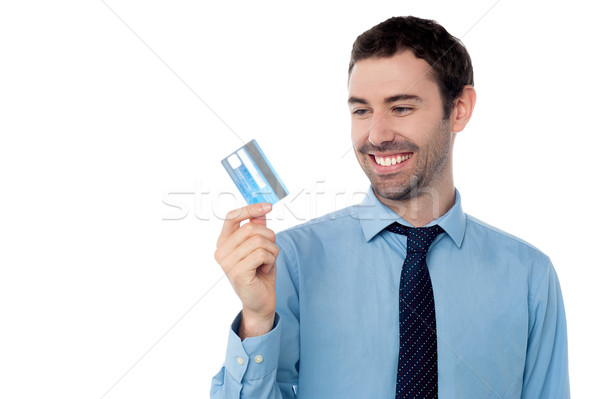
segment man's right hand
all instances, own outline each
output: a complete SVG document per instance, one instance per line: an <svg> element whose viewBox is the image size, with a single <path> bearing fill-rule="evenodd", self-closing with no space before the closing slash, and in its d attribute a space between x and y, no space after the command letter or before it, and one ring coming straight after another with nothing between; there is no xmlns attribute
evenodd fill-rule
<svg viewBox="0 0 600 399"><path fill-rule="evenodd" d="M242 340L248 337L263 335L270 331L274 323L276 298L275 291L276 268L275 263L279 250L275 242L275 233L266 226L266 214L270 212L273 207L268 203L258 203L228 212L222 230L217 242L217 248L214 255L216 260L222 268L242 302L242 319L238 334ZM239 226L245 219L250 221Z"/></svg>

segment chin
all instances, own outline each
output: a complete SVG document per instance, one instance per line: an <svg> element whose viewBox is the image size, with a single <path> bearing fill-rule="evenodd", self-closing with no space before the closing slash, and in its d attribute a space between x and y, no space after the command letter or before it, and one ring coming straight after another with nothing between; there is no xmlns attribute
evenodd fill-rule
<svg viewBox="0 0 600 399"><path fill-rule="evenodd" d="M405 200L414 197L416 194L416 184L411 184L411 181L407 182L394 184L393 182L381 183L375 182L371 179L371 184L373 188L374 193L379 197L387 199L396 201Z"/></svg>

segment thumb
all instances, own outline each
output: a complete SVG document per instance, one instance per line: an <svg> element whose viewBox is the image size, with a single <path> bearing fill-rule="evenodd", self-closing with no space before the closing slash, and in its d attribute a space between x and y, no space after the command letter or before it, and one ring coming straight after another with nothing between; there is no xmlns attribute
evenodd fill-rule
<svg viewBox="0 0 600 399"><path fill-rule="evenodd" d="M266 218L266 214L255 218L251 218L250 221L250 222L266 226L267 222Z"/></svg>
<svg viewBox="0 0 600 399"><path fill-rule="evenodd" d="M258 214L260 215L256 217L251 217L249 220L250 222L266 226L267 222L266 217L266 213L270 212L272 208L271 204L267 202L261 204L262 210L262 214Z"/></svg>

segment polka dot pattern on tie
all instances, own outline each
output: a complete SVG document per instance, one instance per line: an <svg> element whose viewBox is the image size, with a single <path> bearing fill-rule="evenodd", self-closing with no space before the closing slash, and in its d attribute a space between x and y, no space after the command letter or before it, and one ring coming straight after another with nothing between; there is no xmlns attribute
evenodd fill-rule
<svg viewBox="0 0 600 399"><path fill-rule="evenodd" d="M444 231L440 226L412 228L395 223L387 227L388 231L407 236L407 255L402 268L399 293L400 297L399 306L399 341L400 345L396 389L396 399L429 399L438 398L437 342L435 312L435 305L431 281L426 262L427 253L435 238Z"/></svg>

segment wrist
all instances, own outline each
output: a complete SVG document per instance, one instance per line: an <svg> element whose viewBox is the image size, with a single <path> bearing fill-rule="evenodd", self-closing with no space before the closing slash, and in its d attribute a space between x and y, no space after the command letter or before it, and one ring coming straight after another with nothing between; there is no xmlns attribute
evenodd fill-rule
<svg viewBox="0 0 600 399"><path fill-rule="evenodd" d="M265 315L258 315L244 309L243 308L238 334L242 341L246 338L264 335L271 331L273 327L275 319L275 313L274 311Z"/></svg>

